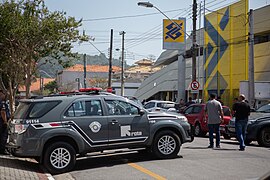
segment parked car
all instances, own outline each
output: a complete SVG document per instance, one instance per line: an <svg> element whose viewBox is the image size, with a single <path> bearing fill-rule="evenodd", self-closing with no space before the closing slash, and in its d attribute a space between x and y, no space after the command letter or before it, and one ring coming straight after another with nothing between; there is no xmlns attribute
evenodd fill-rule
<svg viewBox="0 0 270 180"><path fill-rule="evenodd" d="M123 96L126 98L135 102L142 107L143 107L143 105L140 100L133 96Z"/></svg>
<svg viewBox="0 0 270 180"><path fill-rule="evenodd" d="M245 144L247 145L251 143L253 141L257 141L260 146L270 147L270 116L264 116L254 119L249 119L248 122L246 134ZM236 137L235 126L235 118L233 118L227 126L226 130L229 137Z"/></svg>
<svg viewBox="0 0 270 180"><path fill-rule="evenodd" d="M205 136L208 131L207 121L207 117L205 114L205 104L192 104L183 111L183 113L187 118L189 123L194 126L194 132L195 136ZM221 124L220 131L222 136L226 137L225 130L225 125L229 123L230 119L232 118L230 108L226 106L223 106L224 120L225 121Z"/></svg>
<svg viewBox="0 0 270 180"><path fill-rule="evenodd" d="M144 105L144 108L150 112L157 111L164 111L162 112L171 111L176 111L175 106L175 102L169 101L168 101L152 100L148 102Z"/></svg>
<svg viewBox="0 0 270 180"><path fill-rule="evenodd" d="M180 115L176 116L172 114L162 113L150 113L134 102L123 97L109 94L76 94L65 95L49 97L40 97L37 99L27 99L21 100L13 119L9 125L10 134L9 141L7 146L14 156L35 158L38 162L43 164L52 174L64 173L73 169L76 163L76 158L78 155L83 156L90 152L102 152L103 150L125 148L144 148L159 158L172 158L176 157L180 150L182 144L193 140L190 125L185 117Z"/></svg>
<svg viewBox="0 0 270 180"><path fill-rule="evenodd" d="M256 119L270 116L270 104L267 104L262 106L256 110L251 112L249 117L249 121L248 124L250 124L250 122L254 122ZM232 137L236 137L235 126L235 118L233 117L229 123L225 126L225 132L227 139L230 139ZM248 144L250 143L248 139L246 141L247 145Z"/></svg>

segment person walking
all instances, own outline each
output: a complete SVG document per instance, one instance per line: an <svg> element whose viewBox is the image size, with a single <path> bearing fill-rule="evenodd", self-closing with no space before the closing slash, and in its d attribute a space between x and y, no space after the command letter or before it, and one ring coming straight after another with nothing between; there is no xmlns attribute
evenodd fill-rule
<svg viewBox="0 0 270 180"><path fill-rule="evenodd" d="M0 154L6 155L9 154L5 151L8 135L8 131L7 127L8 119L6 112L6 108L9 108L6 105L6 99L5 95L1 89L0 92L0 123Z"/></svg>
<svg viewBox="0 0 270 180"><path fill-rule="evenodd" d="M209 144L208 148L213 148L214 146L214 137L213 135L215 130L216 138L216 148L220 148L220 124L224 121L223 118L223 113L222 106L220 102L216 100L216 95L214 94L210 94L210 100L207 102L205 107L205 111L208 116L208 120L209 138Z"/></svg>
<svg viewBox="0 0 270 180"><path fill-rule="evenodd" d="M237 138L238 142L239 140L240 147L239 151L245 151L245 145L244 141L245 141L247 125L248 121L248 117L250 114L250 108L249 104L245 101L245 97L242 93L239 97L239 102L236 102L233 106L233 110L235 118L235 127Z"/></svg>

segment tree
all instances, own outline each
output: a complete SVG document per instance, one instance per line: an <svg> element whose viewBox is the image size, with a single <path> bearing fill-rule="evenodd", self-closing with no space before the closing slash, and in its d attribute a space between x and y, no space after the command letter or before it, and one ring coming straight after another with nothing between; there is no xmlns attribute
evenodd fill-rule
<svg viewBox="0 0 270 180"><path fill-rule="evenodd" d="M48 90L50 94L55 92L58 88L57 82L56 81L52 81L48 83L44 86L44 90Z"/></svg>
<svg viewBox="0 0 270 180"><path fill-rule="evenodd" d="M91 86L95 87L99 87L103 89L105 89L109 86L107 86L108 82L108 79L106 78L96 77L94 77L89 80L89 81L91 85Z"/></svg>
<svg viewBox="0 0 270 180"><path fill-rule="evenodd" d="M66 13L57 11L51 13L46 6L43 0L22 0L18 1L12 0L7 0L0 4L0 48L1 52L0 57L1 61L0 66L0 73L5 75L8 80L8 87L3 87L8 89L10 95L14 97L15 93L14 92L23 82L26 87L26 97L30 97L30 91L31 81L36 71L38 62L42 57L51 56L58 59L58 62L64 66L64 67L69 65L70 61L63 61L60 57L66 56L67 57L76 57L77 53L71 53L72 43L79 41L84 41L89 39L86 35L81 36L78 29L81 25L81 20L77 21L74 17L66 17ZM1 81L0 85L4 85Z"/></svg>

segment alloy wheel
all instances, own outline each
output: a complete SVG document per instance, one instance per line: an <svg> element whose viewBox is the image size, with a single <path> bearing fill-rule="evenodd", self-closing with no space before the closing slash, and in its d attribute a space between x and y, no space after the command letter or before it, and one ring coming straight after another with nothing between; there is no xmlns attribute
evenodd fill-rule
<svg viewBox="0 0 270 180"><path fill-rule="evenodd" d="M174 138L173 137L168 135L165 135L161 137L158 142L158 149L161 153L165 155L169 155L169 154L173 153L176 147L176 142Z"/></svg>

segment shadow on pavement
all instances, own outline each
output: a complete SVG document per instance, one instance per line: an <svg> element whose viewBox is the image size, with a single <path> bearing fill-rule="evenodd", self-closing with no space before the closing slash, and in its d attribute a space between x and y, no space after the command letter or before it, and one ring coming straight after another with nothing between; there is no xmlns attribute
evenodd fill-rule
<svg viewBox="0 0 270 180"><path fill-rule="evenodd" d="M187 149L192 149L196 150L201 149L206 149L213 150L211 149L215 150L219 150L230 151L234 151L238 150L238 148L234 149L230 148L221 148L223 147L219 148L211 148L198 146L196 147L192 146L194 147L183 147Z"/></svg>
<svg viewBox="0 0 270 180"><path fill-rule="evenodd" d="M86 157L78 159L77 160L76 165L74 171L76 171L88 169L92 169L104 167L112 167L114 166L123 164L141 162L150 161L161 160L156 158L155 157L148 153L139 153L135 151L136 152L118 155L113 155L111 154L107 156L99 157ZM175 158L184 158L181 156L179 156Z"/></svg>
<svg viewBox="0 0 270 180"><path fill-rule="evenodd" d="M182 148L189 149L210 149L206 146L196 146L198 147L194 146L189 146L191 147L187 146L189 147L184 147Z"/></svg>
<svg viewBox="0 0 270 180"><path fill-rule="evenodd" d="M5 156L0 156L0 169L5 168L10 168L20 170L34 172L38 173L42 173L41 169L40 168L38 163L29 161L25 159L21 158L22 159L15 158L11 156L7 155L3 155Z"/></svg>

